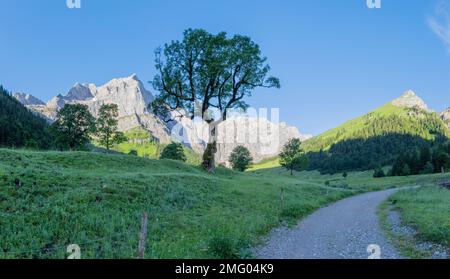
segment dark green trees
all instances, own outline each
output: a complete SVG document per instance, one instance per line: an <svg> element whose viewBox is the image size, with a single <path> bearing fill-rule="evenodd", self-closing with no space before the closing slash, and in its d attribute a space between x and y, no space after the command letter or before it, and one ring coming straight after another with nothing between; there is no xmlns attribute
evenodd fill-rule
<svg viewBox="0 0 450 279"><path fill-rule="evenodd" d="M96 135L101 145L105 147L108 151L113 144L118 144L127 140L123 133L118 131L118 106L115 104L105 104L101 106L99 112L99 116L97 120L96 127Z"/></svg>
<svg viewBox="0 0 450 279"><path fill-rule="evenodd" d="M186 156L184 153L183 147L181 143L177 143L173 142L172 143L166 146L163 150L160 156L160 159L164 159L177 160L184 162L187 160Z"/></svg>
<svg viewBox="0 0 450 279"><path fill-rule="evenodd" d="M373 177L376 178L381 178L386 176L386 175L383 169L382 168L378 168L374 170L374 172Z"/></svg>
<svg viewBox="0 0 450 279"><path fill-rule="evenodd" d="M239 171L244 172L251 164L253 160L253 159L249 151L246 147L242 146L238 146L233 149L233 150L229 158L229 162L231 163L233 169Z"/></svg>
<svg viewBox="0 0 450 279"><path fill-rule="evenodd" d="M298 171L306 168L308 164L308 160L306 155L301 149L301 142L298 138L293 138L288 141L284 146L282 151L279 156L280 156L280 164L288 170L290 171L291 175L293 175L293 171L296 170Z"/></svg>
<svg viewBox="0 0 450 279"><path fill-rule="evenodd" d="M428 174L435 173L448 170L450 167L450 143L446 142L446 143L435 144L434 146L428 147L423 147L420 152L413 150L409 152L404 153L399 156L395 162L392 167L391 174L394 176L402 176L409 175Z"/></svg>
<svg viewBox="0 0 450 279"><path fill-rule="evenodd" d="M89 111L87 105L77 104L67 104L57 113L57 120L52 125L52 131L55 136L58 147L62 149L67 149L74 150L82 148L89 142L91 134L95 133L95 119Z"/></svg>
<svg viewBox="0 0 450 279"><path fill-rule="evenodd" d="M210 124L210 138L203 159L203 167L212 173L215 167L214 156L216 151L217 125L227 118L227 110L232 109L247 109L246 98L252 95L255 88L262 87L280 87L279 79L268 76L270 68L260 50L259 46L248 37L238 35L228 38L225 31L215 35L201 29L188 29L184 33L183 41L173 41L156 51L156 68L158 72L153 81L153 86L159 93L152 105L153 112L169 121L171 111L182 110L186 112L185 117L193 118L198 115ZM210 110L215 110L218 114L214 117Z"/></svg>
<svg viewBox="0 0 450 279"><path fill-rule="evenodd" d="M13 97L0 85L0 146L9 147L24 147L40 149L47 149L52 147L53 143L53 138L49 131L49 125L45 120L29 110Z"/></svg>

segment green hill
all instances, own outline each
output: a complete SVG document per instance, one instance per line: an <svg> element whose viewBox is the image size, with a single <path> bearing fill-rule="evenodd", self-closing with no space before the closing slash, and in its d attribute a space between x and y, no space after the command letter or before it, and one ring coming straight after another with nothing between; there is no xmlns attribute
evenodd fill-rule
<svg viewBox="0 0 450 279"><path fill-rule="evenodd" d="M0 146L7 147L24 147L46 149L50 147L52 143L52 139L48 130L48 124L44 119L31 112L18 101L14 98L0 85Z"/></svg>
<svg viewBox="0 0 450 279"><path fill-rule="evenodd" d="M366 170L391 164L400 154L426 146L430 146L436 141L448 140L450 133L445 124L437 114L415 107L410 108L395 106L389 103L361 117L351 120L344 124L307 141L303 145L304 150L309 153L310 163L309 169L317 169L323 172L334 172L346 170Z"/></svg>

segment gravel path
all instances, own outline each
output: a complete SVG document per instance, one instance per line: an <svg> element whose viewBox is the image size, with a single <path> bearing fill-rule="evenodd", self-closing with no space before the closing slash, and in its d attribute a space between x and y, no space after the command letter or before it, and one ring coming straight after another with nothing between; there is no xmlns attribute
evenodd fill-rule
<svg viewBox="0 0 450 279"><path fill-rule="evenodd" d="M263 246L255 248L254 253L258 258L267 259L367 259L369 255L367 249L369 245L376 244L381 248L381 259L393 259L400 258L399 254L384 236L379 224L377 213L377 209L380 204L396 191L396 189L367 193L342 200L332 205L317 211L302 221L294 229L282 228L276 229L269 234L267 243Z"/></svg>

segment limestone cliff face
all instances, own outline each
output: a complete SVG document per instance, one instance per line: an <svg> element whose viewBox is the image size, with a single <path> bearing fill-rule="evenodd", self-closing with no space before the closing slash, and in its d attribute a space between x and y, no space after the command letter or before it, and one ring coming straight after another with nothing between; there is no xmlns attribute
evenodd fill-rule
<svg viewBox="0 0 450 279"><path fill-rule="evenodd" d="M246 147L250 152L255 163L259 162L265 159L277 156L281 151L285 143L290 139L297 138L303 141L311 137L310 136L302 135L296 127L289 126L285 123L274 123L265 118L243 117L236 117L228 119L219 125L218 130L218 143L216 157L217 162L228 164L229 157L235 147L240 145Z"/></svg>
<svg viewBox="0 0 450 279"><path fill-rule="evenodd" d="M137 114L139 115L148 113L147 108L148 104L152 102L154 98L152 94L144 88L142 82L138 79L136 75L124 78L114 79L99 88L93 84L75 84L65 96L59 95L55 97L47 103L47 107L51 110L59 110L66 104L70 104L79 103L88 105L91 112L94 116L97 116L99 110L102 105L112 103L117 104L119 109L119 118Z"/></svg>

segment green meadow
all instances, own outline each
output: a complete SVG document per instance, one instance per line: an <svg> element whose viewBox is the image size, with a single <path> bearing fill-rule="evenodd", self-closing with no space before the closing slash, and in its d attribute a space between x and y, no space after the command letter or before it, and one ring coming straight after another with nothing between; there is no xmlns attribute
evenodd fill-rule
<svg viewBox="0 0 450 279"><path fill-rule="evenodd" d="M216 174L205 173L200 167L173 161L156 160L128 155L87 152L36 152L32 151L0 149L0 258L65 258L67 244L79 244L83 258L135 258L137 251L141 216L145 211L149 217L148 233L145 258L252 258L249 248L259 243L259 239L273 228L284 224L291 225L315 210L340 199L359 193L398 186L418 185L437 178L433 175L428 176L373 179L370 172L349 173L347 179L338 174L324 176L317 172L300 172L292 176L280 168L263 169L256 166L253 171L239 173L226 169L218 168Z"/></svg>

